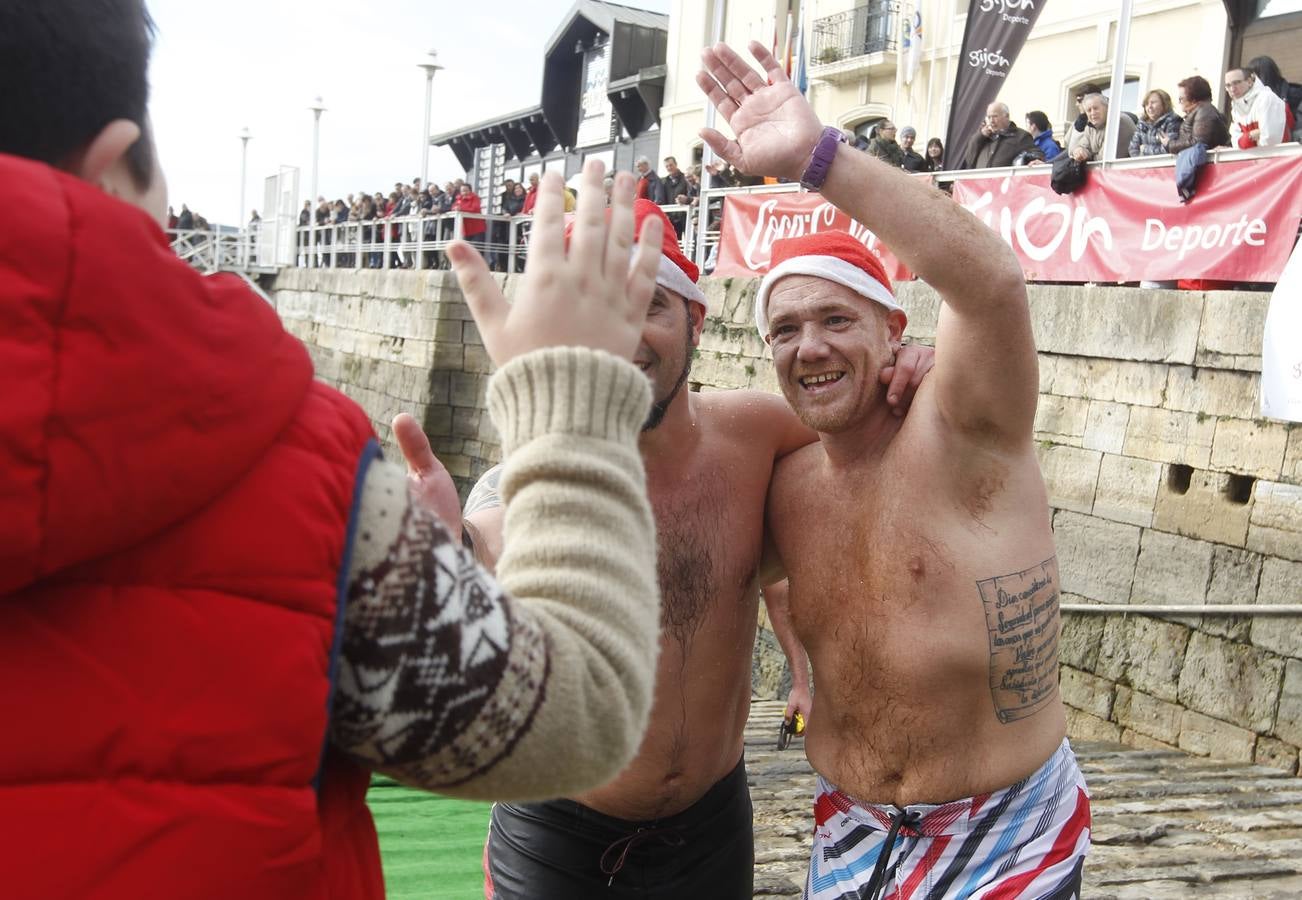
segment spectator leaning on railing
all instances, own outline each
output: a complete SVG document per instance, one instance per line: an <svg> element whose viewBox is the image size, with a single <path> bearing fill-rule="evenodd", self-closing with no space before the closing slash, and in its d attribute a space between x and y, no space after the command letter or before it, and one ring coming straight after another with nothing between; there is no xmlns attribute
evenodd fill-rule
<svg viewBox="0 0 1302 900"><path fill-rule="evenodd" d="M635 161L635 168L639 178L637 189L637 198L642 199L647 199L659 205L663 204L663 197L661 180L651 165L649 158L642 156Z"/></svg>
<svg viewBox="0 0 1302 900"><path fill-rule="evenodd" d="M1130 141L1129 152L1130 157L1162 155L1170 152L1160 136L1165 135L1168 141L1178 138L1182 121L1179 115L1174 112L1170 95L1162 89L1153 89L1145 96L1142 106L1142 112Z"/></svg>
<svg viewBox="0 0 1302 900"><path fill-rule="evenodd" d="M1108 100L1102 94L1091 94L1084 98L1083 107L1088 121L1083 132L1073 133L1066 151L1076 160L1086 162L1102 159L1108 136L1106 132L1108 108ZM1111 139L1117 159L1129 156L1130 141L1135 127L1125 115L1119 117L1117 135Z"/></svg>
<svg viewBox="0 0 1302 900"><path fill-rule="evenodd" d="M1087 83L1079 88L1074 96L1075 104L1078 114L1076 118L1064 127L1064 140L1070 143L1072 134L1083 132L1089 120L1084 111L1084 98L1092 94L1101 94L1105 87L1091 83Z"/></svg>
<svg viewBox="0 0 1302 900"><path fill-rule="evenodd" d="M1176 154L1201 142L1208 149L1229 145L1229 131L1219 111L1213 106L1210 84L1202 76L1191 76L1178 83L1177 102L1184 115L1177 138L1169 138L1163 131L1157 137L1170 153Z"/></svg>
<svg viewBox="0 0 1302 900"><path fill-rule="evenodd" d="M1231 99L1232 124L1230 130L1231 143L1242 149L1279 145L1287 138L1287 119L1284 101L1267 87L1259 82L1251 70L1242 68L1229 69L1225 76L1225 88Z"/></svg>
<svg viewBox="0 0 1302 900"><path fill-rule="evenodd" d="M912 126L905 126L899 133L898 142L904 157L901 166L904 170L911 172L924 171L926 163L922 155L913 150L917 135L916 129Z"/></svg>
<svg viewBox="0 0 1302 900"><path fill-rule="evenodd" d="M928 140L925 150L925 162L924 171L933 172L942 171L944 168L944 156L945 150L943 142L938 138L933 138Z"/></svg>
<svg viewBox="0 0 1302 900"><path fill-rule="evenodd" d="M529 187L526 192L525 201L523 209L523 214L528 215L532 214L536 199L539 182L539 176L536 172L529 176Z"/></svg>
<svg viewBox="0 0 1302 900"><path fill-rule="evenodd" d="M1270 56L1258 56L1248 62L1246 68L1253 71L1258 81L1263 84L1284 101L1286 112L1288 134L1284 140L1302 140L1302 85L1290 82L1285 79L1275 61Z"/></svg>
<svg viewBox="0 0 1302 900"><path fill-rule="evenodd" d="M894 168L902 168L904 163L904 152L896 140L897 129L894 123L888 120L877 124L875 136L868 142L866 149L867 153L885 162Z"/></svg>
<svg viewBox="0 0 1302 900"><path fill-rule="evenodd" d="M661 180L661 198L658 205L670 205L678 203L677 197L686 194L687 183L685 174L680 170L674 157L670 156L663 159L667 173Z"/></svg>
<svg viewBox="0 0 1302 900"><path fill-rule="evenodd" d="M1064 150L1054 138L1047 115L1042 111L1036 110L1028 113L1025 119L1028 131L1032 136L1037 147L1043 155L1044 162L1050 162Z"/></svg>
<svg viewBox="0 0 1302 900"><path fill-rule="evenodd" d="M988 106L983 124L970 140L958 168L973 169L1011 166L1019 156L1031 160L1041 159L1043 155L1030 134L1012 123L1009 108L1005 103L995 101Z"/></svg>
<svg viewBox="0 0 1302 900"><path fill-rule="evenodd" d="M482 211L480 199L473 191L469 184L463 183L452 207L453 212L472 213L477 214ZM463 235L468 242L478 245L482 245L486 228L484 220L480 218L464 218L463 223Z"/></svg>

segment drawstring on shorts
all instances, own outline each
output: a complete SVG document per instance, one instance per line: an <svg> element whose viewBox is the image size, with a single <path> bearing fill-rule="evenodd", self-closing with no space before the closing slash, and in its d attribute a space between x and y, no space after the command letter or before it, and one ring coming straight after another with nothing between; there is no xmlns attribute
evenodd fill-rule
<svg viewBox="0 0 1302 900"><path fill-rule="evenodd" d="M609 876L608 887L612 885L614 877L623 867L630 852L636 847L651 840L658 840L668 847L677 848L684 846L686 841L678 828L670 826L658 827L640 827L633 833L620 838L609 845L603 853L600 862L601 872ZM611 855L617 852L618 856L611 862Z"/></svg>
<svg viewBox="0 0 1302 900"><path fill-rule="evenodd" d="M893 851L895 839L903 825L916 832L921 822L921 814L915 811L902 811L890 817L891 823L883 846L863 896L870 900L878 900L888 875L887 868L889 858ZM891 872L897 867L902 857L891 868Z"/></svg>

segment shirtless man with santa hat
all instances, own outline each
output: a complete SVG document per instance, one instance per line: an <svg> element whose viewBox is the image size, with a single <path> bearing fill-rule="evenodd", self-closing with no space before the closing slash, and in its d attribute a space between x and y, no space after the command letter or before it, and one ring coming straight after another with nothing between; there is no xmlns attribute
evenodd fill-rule
<svg viewBox="0 0 1302 900"><path fill-rule="evenodd" d="M570 798L543 803L495 805L485 854L486 896L500 900L519 898L673 897L748 900L753 896L754 831L741 745L751 697L751 663L757 621L765 501L775 460L815 439L777 395L746 390L697 393L685 388L707 309L695 266L681 253L671 229L665 232L654 294L634 361L652 382L653 405L639 441L658 537L658 571L662 597L662 634L651 723L634 761L608 785ZM490 565L502 551L498 469L485 474L467 500L465 528L482 560ZM911 346L880 374L897 407L903 408L930 365L931 350ZM433 460L414 420L395 427L412 468L420 470ZM668 225L655 203L635 201L637 224L652 215ZM509 498L511 485L503 481L500 492Z"/></svg>
<svg viewBox="0 0 1302 900"><path fill-rule="evenodd" d="M779 383L793 410L821 439L778 462L770 494L768 527L789 575L790 619L813 664L815 693L805 751L820 776L806 898L947 897L1071 898L1078 896L1090 822L1088 793L1068 744L1057 679L1059 577L1046 493L1034 450L1033 423L1038 393L1037 359L1023 274L1012 251L995 233L939 191L847 146L839 129L824 128L768 50L750 43L763 75L723 43L705 50L698 81L737 137L703 131L714 152L746 172L798 179L870 229L941 296L934 374L920 388L908 418L894 416L880 390L879 374L898 347L907 320L877 259L846 234L814 234L774 243L771 268L756 295L756 325L771 348Z"/></svg>

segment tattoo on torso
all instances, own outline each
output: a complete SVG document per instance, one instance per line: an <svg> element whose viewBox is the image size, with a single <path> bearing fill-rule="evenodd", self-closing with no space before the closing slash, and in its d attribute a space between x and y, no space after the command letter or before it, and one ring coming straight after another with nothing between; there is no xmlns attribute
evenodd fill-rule
<svg viewBox="0 0 1302 900"><path fill-rule="evenodd" d="M978 581L977 585L983 603L990 642L990 686L997 717L1005 724L1029 717L1050 700L1057 682L1057 650L1059 627L1059 584L1057 560L1055 556L1030 569Z"/></svg>

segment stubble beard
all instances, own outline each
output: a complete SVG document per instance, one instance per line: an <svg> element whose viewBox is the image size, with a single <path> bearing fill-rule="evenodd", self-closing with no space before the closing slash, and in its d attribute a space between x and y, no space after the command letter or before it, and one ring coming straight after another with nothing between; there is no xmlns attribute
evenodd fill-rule
<svg viewBox="0 0 1302 900"><path fill-rule="evenodd" d="M652 404L647 418L642 427L642 432L647 432L655 429L661 424L670 406L686 382L691 369L694 349L692 345L692 321L688 317L685 344L685 360L684 365L673 387L666 396Z"/></svg>

